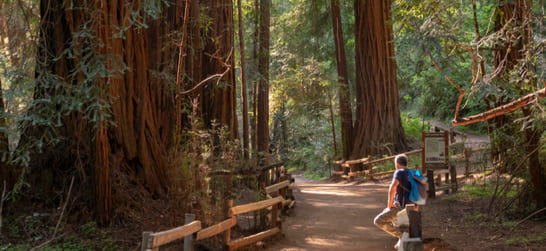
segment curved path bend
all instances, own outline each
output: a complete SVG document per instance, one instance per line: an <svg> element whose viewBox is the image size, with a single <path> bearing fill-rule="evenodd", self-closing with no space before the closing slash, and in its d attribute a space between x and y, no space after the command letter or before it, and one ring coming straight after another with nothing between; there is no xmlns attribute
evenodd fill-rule
<svg viewBox="0 0 546 251"><path fill-rule="evenodd" d="M337 251L348 250L365 250L369 251L380 250L394 250L393 247L397 240L374 226L373 220L376 215L383 210L386 205L388 181L380 182L367 181L363 183L339 181L341 182L307 180L297 176L294 191L296 199L296 204L291 214L283 219L283 236L268 244L265 250L305 251L318 250L333 250Z"/></svg>

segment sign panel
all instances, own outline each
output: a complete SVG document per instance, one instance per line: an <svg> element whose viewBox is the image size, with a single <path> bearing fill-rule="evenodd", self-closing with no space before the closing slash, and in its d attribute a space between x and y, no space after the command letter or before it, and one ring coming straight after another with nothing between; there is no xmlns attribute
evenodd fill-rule
<svg viewBox="0 0 546 251"><path fill-rule="evenodd" d="M445 144L445 139L442 134L441 137L430 137L430 136L425 138L425 162L428 163L445 163L446 161Z"/></svg>
<svg viewBox="0 0 546 251"><path fill-rule="evenodd" d="M448 154L448 136L447 132L439 133L431 133L423 132L423 151L422 153L423 163L425 167L432 167L447 168Z"/></svg>

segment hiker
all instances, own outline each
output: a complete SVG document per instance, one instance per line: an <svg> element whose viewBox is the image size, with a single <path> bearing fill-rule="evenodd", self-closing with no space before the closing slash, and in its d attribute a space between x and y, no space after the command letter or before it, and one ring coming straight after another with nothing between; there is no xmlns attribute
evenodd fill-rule
<svg viewBox="0 0 546 251"><path fill-rule="evenodd" d="M402 235L402 232L408 232L410 227L406 225L400 226L395 226L394 223L397 219L397 214L404 209L406 204L414 204L409 198L409 192L412 188L410 180L410 172L407 168L408 162L408 157L404 154L400 154L395 157L395 161L396 171L394 172L392 181L389 188L388 197L388 206L380 214L375 217L374 224L381 229L393 236L399 238L398 242L394 248L398 250L400 243L400 239Z"/></svg>

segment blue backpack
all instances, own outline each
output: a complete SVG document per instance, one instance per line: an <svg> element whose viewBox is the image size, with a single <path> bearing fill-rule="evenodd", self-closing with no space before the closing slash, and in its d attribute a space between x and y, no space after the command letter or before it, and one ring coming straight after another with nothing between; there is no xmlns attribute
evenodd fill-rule
<svg viewBox="0 0 546 251"><path fill-rule="evenodd" d="M426 181L427 179L426 177L422 176L420 171L415 169L409 169L409 179L412 186L412 187L409 193L409 199L414 202L418 204L424 204L424 200L426 200L426 189L425 185L415 179L417 179Z"/></svg>

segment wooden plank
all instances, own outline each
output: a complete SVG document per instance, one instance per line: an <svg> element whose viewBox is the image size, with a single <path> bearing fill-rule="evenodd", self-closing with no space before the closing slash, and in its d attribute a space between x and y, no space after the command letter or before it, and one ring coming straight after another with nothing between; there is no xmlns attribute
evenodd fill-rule
<svg viewBox="0 0 546 251"><path fill-rule="evenodd" d="M265 188L266 193L268 194L275 191L279 191L278 190L288 186L289 184L290 186L290 181L286 180L279 183L271 185Z"/></svg>
<svg viewBox="0 0 546 251"><path fill-rule="evenodd" d="M275 235L281 231L278 227L276 227L263 232L262 232L249 236L241 238L232 242L228 243L229 249L230 250L237 250L243 247L259 241L271 236Z"/></svg>
<svg viewBox="0 0 546 251"><path fill-rule="evenodd" d="M268 207L278 203L282 202L283 198L281 197L276 197L271 199L252 203L244 205L236 206L230 209L231 216L232 215L236 215L254 211Z"/></svg>
<svg viewBox="0 0 546 251"><path fill-rule="evenodd" d="M393 170L394 171L389 171L377 173L374 172L373 174L374 176L389 175L394 174L395 171Z"/></svg>
<svg viewBox="0 0 546 251"><path fill-rule="evenodd" d="M371 158L366 157L368 158L364 158L355 160L349 160L345 161L345 163L350 165L355 164L363 163L368 161Z"/></svg>
<svg viewBox="0 0 546 251"><path fill-rule="evenodd" d="M391 156L381 159L371 160L366 163L367 164L369 165L386 161L392 160L396 157L395 156ZM404 154L409 155L417 154L422 152L422 149L418 149L409 152L405 152Z"/></svg>
<svg viewBox="0 0 546 251"><path fill-rule="evenodd" d="M201 229L201 221L194 221L191 223L183 226L168 230L151 234L152 240L152 248L158 247L184 237L187 235L193 234Z"/></svg>
<svg viewBox="0 0 546 251"><path fill-rule="evenodd" d="M223 221L219 223L204 229L200 230L197 234L196 240L200 240L208 238L214 236L223 232L231 228L237 224L237 222L236 217L230 217L232 218Z"/></svg>

